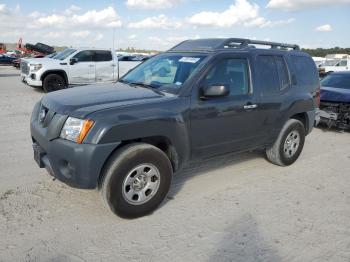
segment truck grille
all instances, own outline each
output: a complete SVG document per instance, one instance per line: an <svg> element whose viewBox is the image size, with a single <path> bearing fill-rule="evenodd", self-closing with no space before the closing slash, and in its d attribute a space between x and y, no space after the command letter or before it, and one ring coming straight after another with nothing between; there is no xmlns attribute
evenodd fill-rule
<svg viewBox="0 0 350 262"><path fill-rule="evenodd" d="M21 74L22 73L26 75L30 74L29 73L29 67L27 62L21 61L20 66L21 70Z"/></svg>

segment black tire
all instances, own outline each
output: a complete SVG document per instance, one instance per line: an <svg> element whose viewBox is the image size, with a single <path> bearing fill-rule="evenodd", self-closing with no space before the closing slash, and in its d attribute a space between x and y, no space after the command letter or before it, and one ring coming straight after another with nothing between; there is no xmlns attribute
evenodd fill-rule
<svg viewBox="0 0 350 262"><path fill-rule="evenodd" d="M56 74L49 74L44 78L43 85L43 90L46 92L51 92L63 89L67 86L66 85L64 78L60 75Z"/></svg>
<svg viewBox="0 0 350 262"><path fill-rule="evenodd" d="M104 168L99 185L99 190L106 206L114 213L120 217L129 218L137 218L148 214L154 211L159 206L166 196L170 188L173 174L172 167L170 161L164 152L157 148L149 144L141 143L136 143L128 145L116 151L111 157ZM160 177L158 182L158 186L147 202L139 204L132 203L127 199L126 192L130 186L126 184L131 173L134 169L144 165L144 164L149 165L150 164L158 170ZM138 173L129 179L135 179L138 175L139 171L133 171ZM145 189L150 182L148 181L144 189ZM132 191L136 193L141 191Z"/></svg>
<svg viewBox="0 0 350 262"><path fill-rule="evenodd" d="M274 164L281 166L287 166L293 164L298 158L303 148L305 140L305 128L303 124L299 120L293 119L289 119L285 124L282 129L277 139L271 148L266 149L266 155L268 160ZM293 146L293 143L287 143L287 138L290 138L290 136L294 136L292 138L299 136L299 142L297 148ZM285 143L287 148L285 148ZM293 152L293 154L290 153Z"/></svg>

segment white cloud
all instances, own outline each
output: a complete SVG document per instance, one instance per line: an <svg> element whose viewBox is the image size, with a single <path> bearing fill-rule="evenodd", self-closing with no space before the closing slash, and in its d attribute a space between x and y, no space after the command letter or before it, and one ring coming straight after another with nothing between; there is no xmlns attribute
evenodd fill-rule
<svg viewBox="0 0 350 262"><path fill-rule="evenodd" d="M64 11L65 16L66 15L70 15L76 12L81 10L81 7L74 5L72 5Z"/></svg>
<svg viewBox="0 0 350 262"><path fill-rule="evenodd" d="M180 0L127 0L128 1L126 3L127 7L134 9L149 9L147 10L156 9L165 9L173 7L176 4L182 1Z"/></svg>
<svg viewBox="0 0 350 262"><path fill-rule="evenodd" d="M129 28L140 29L145 28L164 29L173 29L181 27L181 23L173 21L172 21L166 16L162 14L160 15L146 18L140 21L136 22L129 23L128 26Z"/></svg>
<svg viewBox="0 0 350 262"><path fill-rule="evenodd" d="M100 11L92 10L87 12L82 15L73 15L72 20L73 23L83 25L88 25L100 27L120 27L121 25L121 21L119 16L116 12L113 7L108 7Z"/></svg>
<svg viewBox="0 0 350 262"><path fill-rule="evenodd" d="M33 27L45 27L68 28L83 26L106 28L111 27L121 27L121 20L119 16L116 12L113 7L108 7L99 11L94 10L90 10L82 14L73 14L69 15L63 14L53 14L46 16L40 16L35 23ZM72 10L77 9L76 7L71 10L73 12Z"/></svg>
<svg viewBox="0 0 350 262"><path fill-rule="evenodd" d="M240 25L251 27L271 27L286 24L292 23L295 19L291 18L286 20L271 21L259 15L259 6L246 0L235 0L234 4L231 5L226 11L220 12L204 11L196 14L189 18L189 22L194 25L203 26L229 27Z"/></svg>
<svg viewBox="0 0 350 262"><path fill-rule="evenodd" d="M5 4L0 4L0 13L2 13L6 12L7 9Z"/></svg>
<svg viewBox="0 0 350 262"><path fill-rule="evenodd" d="M329 24L323 24L325 25L321 25L315 28L315 31L322 32L328 32L332 31L332 26Z"/></svg>
<svg viewBox="0 0 350 262"><path fill-rule="evenodd" d="M342 4L350 4L350 0L331 0L333 1L325 0L270 0L267 5L267 8L281 9L283 10L292 11L310 8L316 8L324 6L332 6Z"/></svg>
<svg viewBox="0 0 350 262"><path fill-rule="evenodd" d="M137 36L134 34L132 34L128 36L129 41L130 40L132 40L136 39Z"/></svg>

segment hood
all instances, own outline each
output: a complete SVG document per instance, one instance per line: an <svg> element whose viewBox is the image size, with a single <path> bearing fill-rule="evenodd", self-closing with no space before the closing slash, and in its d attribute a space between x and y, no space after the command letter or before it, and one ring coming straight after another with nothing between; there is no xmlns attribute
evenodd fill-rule
<svg viewBox="0 0 350 262"><path fill-rule="evenodd" d="M22 61L26 61L26 62L34 64L52 63L59 64L57 63L62 62L61 60L51 59L53 58L48 58L42 57L44 58L21 58Z"/></svg>
<svg viewBox="0 0 350 262"><path fill-rule="evenodd" d="M330 87L326 87L322 86L321 89L321 101L327 101L345 103L350 103L350 89L345 89Z"/></svg>
<svg viewBox="0 0 350 262"><path fill-rule="evenodd" d="M153 102L161 100L174 95L169 95L171 94L164 95L151 89L131 86L122 83L100 84L76 87L50 93L44 96L41 103L50 110L60 114L72 116L80 118L84 118L89 114L101 110L117 107L127 106L135 104Z"/></svg>

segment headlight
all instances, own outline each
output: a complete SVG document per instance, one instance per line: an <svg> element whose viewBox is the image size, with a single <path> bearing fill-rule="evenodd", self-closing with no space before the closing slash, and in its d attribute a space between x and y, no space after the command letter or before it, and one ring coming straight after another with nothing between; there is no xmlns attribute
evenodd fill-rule
<svg viewBox="0 0 350 262"><path fill-rule="evenodd" d="M79 143L82 143L87 134L93 125L95 123L91 120L84 120L72 117L68 117L61 131L60 136L62 138Z"/></svg>
<svg viewBox="0 0 350 262"><path fill-rule="evenodd" d="M29 65L30 71L35 72L41 69L42 68L42 64L31 64Z"/></svg>

